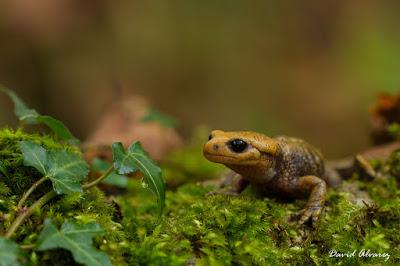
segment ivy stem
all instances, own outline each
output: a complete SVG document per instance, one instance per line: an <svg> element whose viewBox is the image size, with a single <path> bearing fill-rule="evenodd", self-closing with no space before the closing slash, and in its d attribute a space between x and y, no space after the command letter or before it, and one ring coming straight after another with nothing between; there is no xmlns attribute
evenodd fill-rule
<svg viewBox="0 0 400 266"><path fill-rule="evenodd" d="M12 224L7 232L5 236L6 238L10 238L14 233L19 226L23 223L25 219L31 215L35 210L39 209L50 200L58 194L56 192L52 190L40 198L30 207L24 212L20 215L17 218Z"/></svg>
<svg viewBox="0 0 400 266"><path fill-rule="evenodd" d="M52 190L40 198L35 202L24 212L16 218L10 227L5 236L6 238L10 238L14 233L17 229L24 221L27 218L37 209L39 209L50 200L58 194L53 190ZM43 177L32 185L32 186L23 196L18 204L18 207L21 207L31 193L42 183L47 179L47 177ZM83 189L87 189L91 188L95 186L103 180L115 169L111 166L104 174L92 182L86 184L82 186Z"/></svg>
<svg viewBox="0 0 400 266"><path fill-rule="evenodd" d="M18 209L20 209L23 205L32 192L41 184L49 178L45 177L47 176L43 177L37 181L24 193L17 206Z"/></svg>
<svg viewBox="0 0 400 266"><path fill-rule="evenodd" d="M83 189L87 189L91 188L95 186L105 179L105 178L111 174L114 169L113 166L110 166L104 174L95 180L89 183L82 185L82 187Z"/></svg>

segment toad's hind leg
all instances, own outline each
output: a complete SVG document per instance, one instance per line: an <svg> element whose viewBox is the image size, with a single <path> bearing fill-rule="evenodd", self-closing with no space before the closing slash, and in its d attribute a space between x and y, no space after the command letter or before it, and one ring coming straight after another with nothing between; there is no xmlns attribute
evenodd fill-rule
<svg viewBox="0 0 400 266"><path fill-rule="evenodd" d="M316 176L308 175L309 176L304 176L297 179L296 185L296 189L309 194L308 202L307 203L303 210L299 211L301 216L299 222L301 224L305 223L307 220L311 218L313 223L317 221L322 211L325 202L326 190L326 182L322 179Z"/></svg>

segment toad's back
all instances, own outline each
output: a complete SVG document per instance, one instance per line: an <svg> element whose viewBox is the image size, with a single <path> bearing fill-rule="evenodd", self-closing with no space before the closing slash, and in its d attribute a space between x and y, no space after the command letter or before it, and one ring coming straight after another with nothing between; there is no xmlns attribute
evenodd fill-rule
<svg viewBox="0 0 400 266"><path fill-rule="evenodd" d="M307 175L313 175L322 177L324 174L324 168L323 157L319 150L314 147L305 141L301 139L290 137L284 136L281 136L274 139L276 139L280 149L279 157L277 159L275 168L278 176L283 177L299 177Z"/></svg>

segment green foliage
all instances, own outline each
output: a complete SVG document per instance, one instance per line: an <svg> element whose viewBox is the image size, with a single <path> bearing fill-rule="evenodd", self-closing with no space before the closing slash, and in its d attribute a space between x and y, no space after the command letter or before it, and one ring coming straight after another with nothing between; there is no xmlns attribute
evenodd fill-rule
<svg viewBox="0 0 400 266"><path fill-rule="evenodd" d="M127 188L129 184L127 177L117 174L113 167L120 173L142 172L145 179L145 183L157 197L161 214L165 203L165 185L160 169L138 143L131 145L126 153L120 142L113 145L113 166L99 160L94 162L93 168L104 173L94 181L81 185L89 171L89 167L81 157L80 150L76 147L59 143L49 136L32 135L24 133L20 130L14 131L6 129L0 129L0 231L6 237L0 237L0 265L45 264L70 265L76 263L88 265L126 265L129 240L134 238L126 235L121 224L121 214L117 204L103 195L95 185L103 181ZM69 143L76 141L63 123L49 116L41 116L33 109L29 109L25 103L12 91L0 86L0 90L8 95L14 101L16 114L22 122L30 124L43 123L50 127L59 138ZM30 257L22 258L21 246L9 239L14 238L30 251ZM44 228L39 236L37 232L44 220ZM55 226L62 224L60 231Z"/></svg>
<svg viewBox="0 0 400 266"><path fill-rule="evenodd" d="M17 117L22 121L25 121L29 123L34 123L36 119L39 115L36 111L36 110L28 108L26 104L18 97L16 93L9 89L1 85L0 86L0 90L2 91L10 97L14 104L14 112Z"/></svg>
<svg viewBox="0 0 400 266"><path fill-rule="evenodd" d="M51 137L27 134L20 131L14 131L3 129L0 133L0 159L3 163L6 174L0 182L0 215L3 219L0 225L0 231L4 232L8 230L13 219L18 214L15 207L17 199L25 191L39 178L44 175L35 168L24 165L24 159L50 175L56 177L68 175L66 168L61 166L68 162L65 158L81 158L80 153L76 147L57 143ZM124 238L117 223L113 221L116 209L106 202L106 197L97 189L93 188L83 193L74 193L66 195L42 210L38 210L17 232L15 236L19 243L30 246L36 244L38 237L38 230L45 218L50 218L60 224L69 219L74 219L82 223L98 222L107 234L101 237L97 236L95 240L96 246L100 247L105 253L110 254L110 259L120 265L123 260L122 252L116 251L121 249ZM73 260L70 254L58 249L50 251L33 252L28 259L32 262L36 260L44 264L72 265ZM51 184L45 183L31 196L35 199L51 189ZM35 160L33 155L28 152L34 150L39 159ZM25 158L22 153L21 144L26 150ZM43 167L39 167L39 162L48 162ZM21 186L17 186L16 182L21 182ZM108 241L103 243L103 238ZM75 161L71 161L73 166Z"/></svg>
<svg viewBox="0 0 400 266"><path fill-rule="evenodd" d="M19 144L23 157L25 166L31 166L35 168L41 173L45 175L47 171L47 151L39 145L32 142L26 141L21 141Z"/></svg>
<svg viewBox="0 0 400 266"><path fill-rule="evenodd" d="M66 141L72 144L72 143L76 144L78 141L72 134L66 126L60 121L52 117L45 115L40 115L35 109L31 109L18 97L16 93L9 89L1 85L0 86L0 90L9 96L14 103L15 107L14 111L19 120L28 124L35 124L42 123L49 127L57 136Z"/></svg>
<svg viewBox="0 0 400 266"><path fill-rule="evenodd" d="M48 178L52 181L54 190L59 194L68 194L76 192L81 192L82 190L80 183L88 174L88 167L85 161L75 154L66 152L65 150L57 150L47 151L42 147L35 143L27 141L21 141L20 146L24 160L24 164L27 166L31 166L35 168L47 178Z"/></svg>
<svg viewBox="0 0 400 266"><path fill-rule="evenodd" d="M0 266L18 266L22 264L20 264L20 260L21 258L23 253L19 246L19 245L12 241L3 237L0 237Z"/></svg>
<svg viewBox="0 0 400 266"><path fill-rule="evenodd" d="M160 214L164 208L165 202L165 184L163 179L161 170L151 159L146 151L141 146L140 142L136 142L129 147L126 152L122 144L123 143L116 143L112 145L112 149L113 157L114 168L118 171L119 174L126 174L134 172L140 170L144 177L144 181L152 192L156 195L159 206Z"/></svg>
<svg viewBox="0 0 400 266"><path fill-rule="evenodd" d="M146 114L141 118L141 122L149 122L156 121L160 123L162 125L167 128L175 128L178 126L178 122L172 117L162 113L157 110L153 108L150 108Z"/></svg>
<svg viewBox="0 0 400 266"><path fill-rule="evenodd" d="M112 265L106 254L95 249L92 245L92 237L104 234L104 230L96 223L81 224L71 221L64 222L60 230L48 219L44 222L44 227L39 237L37 250L41 251L50 249L61 248L69 250L72 254L76 262L89 266L101 266Z"/></svg>
<svg viewBox="0 0 400 266"><path fill-rule="evenodd" d="M81 174L83 169L78 170L73 167L77 162L82 162L80 152L77 147L59 143L49 136L45 136L26 134L20 130L14 131L7 129L0 129L0 160L2 167L0 174L0 232L7 232L15 219L20 213L16 206L22 194L28 190L37 180L47 175L52 178L65 177L74 179ZM79 225L97 224L103 229L104 234L93 237L93 250L107 255L113 265L126 265L131 256L128 248L131 240L136 233L125 228L121 222L122 216L118 206L112 198L108 198L98 188L94 187L80 192L65 194L57 197L43 207L39 209L20 226L13 236L18 243L29 247L37 245L41 228L44 220L49 219L57 226L61 225L68 221L72 221ZM71 265L75 263L72 255L69 251L59 248L49 250L29 250L27 258L28 264L51 265ZM30 206L34 201L53 189L51 182L44 182L28 199L25 205ZM130 190L130 183L137 183L140 189L137 195L147 195L141 186L139 182L131 182L127 183L127 189ZM157 205L151 204L153 208Z"/></svg>
<svg viewBox="0 0 400 266"><path fill-rule="evenodd" d="M64 123L50 116L44 115L40 115L36 118L38 123L42 123L49 127L59 138L66 141L71 144L78 144L79 140L75 138L69 130L64 124Z"/></svg>
<svg viewBox="0 0 400 266"><path fill-rule="evenodd" d="M20 195L25 191L38 179L43 176L39 171L31 167L24 166L24 159L21 152L19 141L28 141L33 142L41 146L47 150L66 150L67 152L76 154L80 157L80 152L76 147L59 143L55 141L52 137L44 135L44 136L33 134L27 134L20 130L0 129L0 162L2 162L4 174L6 178L2 180L10 189L13 195Z"/></svg>

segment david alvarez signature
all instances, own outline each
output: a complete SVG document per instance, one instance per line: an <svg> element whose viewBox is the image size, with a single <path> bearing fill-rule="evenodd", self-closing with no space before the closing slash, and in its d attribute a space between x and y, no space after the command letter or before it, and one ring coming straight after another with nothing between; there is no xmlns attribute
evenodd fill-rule
<svg viewBox="0 0 400 266"><path fill-rule="evenodd" d="M373 252L369 249L361 249L358 253L357 250L353 250L352 252L348 251L349 252L339 252L334 249L329 251L329 257L339 258L348 257L348 258L355 257L376 258L381 257L379 258L384 258L385 262L386 261L390 259L390 254L388 253L377 253Z"/></svg>

